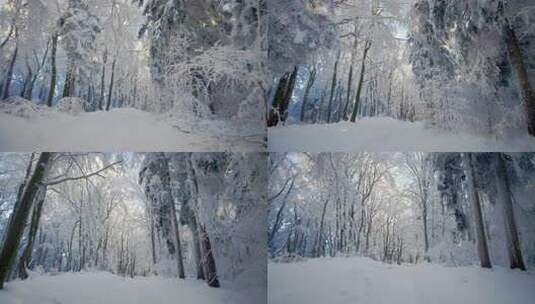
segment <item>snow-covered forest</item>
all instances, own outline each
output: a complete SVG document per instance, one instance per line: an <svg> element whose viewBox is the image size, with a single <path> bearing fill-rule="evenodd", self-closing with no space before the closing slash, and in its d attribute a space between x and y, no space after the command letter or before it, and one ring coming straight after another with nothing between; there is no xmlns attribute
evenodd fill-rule
<svg viewBox="0 0 535 304"><path fill-rule="evenodd" d="M265 212L266 154L198 153L123 153L115 154L93 153L43 153L28 154L0 153L0 232L3 236L0 254L0 290L0 303L139 303L144 301L154 303L256 303L266 302L266 251Z"/></svg>
<svg viewBox="0 0 535 304"><path fill-rule="evenodd" d="M534 41L535 37L534 2L529 0L446 1L442 0L297 0L293 1L271 0L268 6L268 61L274 82L268 100L267 122L269 129L270 151L369 151L368 146L384 146L377 151L520 151L535 149L535 97L533 86L535 80ZM407 143L406 137L414 138Z"/></svg>
<svg viewBox="0 0 535 304"><path fill-rule="evenodd" d="M535 265L535 206L533 202L535 175L535 155L531 153L298 153L279 154L271 153L269 163L269 187L268 248L270 259L268 292L272 303L364 303L530 303L534 297L535 276L532 270Z"/></svg>
<svg viewBox="0 0 535 304"><path fill-rule="evenodd" d="M266 48L265 6L257 0L233 1L188 0L182 1L139 0L0 0L0 147L3 151L64 150L86 151L115 150L197 151L260 150L265 146L264 97L263 88L268 86L264 71ZM86 143L85 136L96 138L90 143ZM156 138L162 134L167 138Z"/></svg>

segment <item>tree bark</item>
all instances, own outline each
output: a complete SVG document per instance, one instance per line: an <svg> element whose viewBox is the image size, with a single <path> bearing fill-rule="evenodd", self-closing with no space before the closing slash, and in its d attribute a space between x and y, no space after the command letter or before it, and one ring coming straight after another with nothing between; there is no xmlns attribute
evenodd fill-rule
<svg viewBox="0 0 535 304"><path fill-rule="evenodd" d="M321 219L320 222L319 234L317 247L316 252L316 256L324 255L325 251L324 253L323 235L324 221L327 207L329 200L327 199L324 204L323 206Z"/></svg>
<svg viewBox="0 0 535 304"><path fill-rule="evenodd" d="M33 247L37 233L38 228L43 206L46 196L47 187L43 186L40 191L37 202L33 207L30 227L28 234L28 239L23 252L19 260L19 265L18 263L19 271L19 278L24 279L29 278L26 270L30 264L32 255Z"/></svg>
<svg viewBox="0 0 535 304"><path fill-rule="evenodd" d="M113 93L114 78L115 72L116 59L115 57L112 63L112 67L111 78L110 83L108 96L106 108L106 111L109 111L111 106L112 93Z"/></svg>
<svg viewBox="0 0 535 304"><path fill-rule="evenodd" d="M478 254L480 259L481 267L486 268L492 268L487 244L486 235L483 223L483 218L479 194L476 187L476 181L474 173L473 164L473 153L463 153L463 161L465 164L465 171L467 176L468 190L469 198L471 202L474 215L475 228L476 228Z"/></svg>
<svg viewBox="0 0 535 304"><path fill-rule="evenodd" d="M102 111L103 109L104 96L105 86L106 65L107 61L107 51L104 51L103 56L103 62L101 75L100 94L99 98L98 109Z"/></svg>
<svg viewBox="0 0 535 304"><path fill-rule="evenodd" d="M200 233L201 247L203 259L203 264L205 275L207 282L208 286L216 288L221 287L218 279L215 261L213 254L210 240L205 228L202 224L200 227Z"/></svg>
<svg viewBox="0 0 535 304"><path fill-rule="evenodd" d="M267 126L270 127L276 126L279 122L283 122L286 120L288 107L292 96L295 85L296 80L299 67L295 66L293 72L284 74L280 80L274 97L272 102L272 106L268 115L267 122Z"/></svg>
<svg viewBox="0 0 535 304"><path fill-rule="evenodd" d="M300 119L301 122L304 122L305 118L306 105L308 104L308 100L310 91L315 81L316 77L317 69L316 71L316 66L314 66L311 71L307 82L305 90L302 104L301 108Z"/></svg>
<svg viewBox="0 0 535 304"><path fill-rule="evenodd" d="M518 42L515 31L507 21L504 30L506 43L509 51L509 58L512 66L516 73L517 78L519 82L521 96L523 97L527 120L528 131L531 136L535 136L535 93L529 80L526 65L524 62L522 50Z"/></svg>
<svg viewBox="0 0 535 304"><path fill-rule="evenodd" d="M357 90L355 97L354 107L352 113L350 121L355 123L358 112L360 100L360 98L365 72L365 63L367 55L368 52L371 47L371 41L367 40L364 47L363 56L361 63L361 68L358 85Z"/></svg>
<svg viewBox="0 0 535 304"><path fill-rule="evenodd" d="M46 152L42 152L38 160L36 167L31 177L20 198L15 204L14 209L7 227L6 226L5 236L2 249L0 253L0 289L3 289L3 284L6 279L13 262L17 254L17 252L20 242L31 208L38 193L49 166L51 159L52 153Z"/></svg>
<svg viewBox="0 0 535 304"><path fill-rule="evenodd" d="M336 86L337 82L337 72L339 59L341 54L339 50L337 56L334 67L333 72L331 87L330 94L327 111L327 123L330 123L331 119L332 105L335 93Z"/></svg>
<svg viewBox="0 0 535 304"><path fill-rule="evenodd" d="M50 86L48 95L47 100L47 106L51 108L54 95L56 84L57 71L56 66L56 56L57 50L58 34L54 32L52 39L51 60L51 75Z"/></svg>
<svg viewBox="0 0 535 304"><path fill-rule="evenodd" d="M69 97L73 96L75 83L75 72L76 68L75 61L74 59L69 59L69 61L66 75L62 97Z"/></svg>
<svg viewBox="0 0 535 304"><path fill-rule="evenodd" d="M4 91L3 89L2 99L5 99L9 97L9 91L13 75L13 72L18 52L18 45L16 45L12 56L9 64L8 68L4 85Z"/></svg>
<svg viewBox="0 0 535 304"><path fill-rule="evenodd" d="M500 203L501 202L503 210L507 247L510 263L510 268L513 269L517 268L524 271L526 268L523 260L514 213L512 199L512 195L510 187L510 183L504 159L504 155L502 153L495 155L497 192Z"/></svg>

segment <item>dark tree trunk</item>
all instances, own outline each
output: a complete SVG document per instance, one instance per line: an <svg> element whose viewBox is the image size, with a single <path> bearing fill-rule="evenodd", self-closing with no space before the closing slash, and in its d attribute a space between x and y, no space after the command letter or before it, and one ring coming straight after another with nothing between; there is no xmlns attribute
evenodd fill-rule
<svg viewBox="0 0 535 304"><path fill-rule="evenodd" d="M309 94L312 87L315 81L317 70L316 72L316 67L314 66L311 71L307 82L304 94L302 105L301 107L300 120L302 123L305 119L305 116L306 106L308 103Z"/></svg>
<svg viewBox="0 0 535 304"><path fill-rule="evenodd" d="M74 59L70 59L69 62L65 79L64 87L62 97L70 97L74 95L75 89L75 73L76 67Z"/></svg>
<svg viewBox="0 0 535 304"><path fill-rule="evenodd" d="M338 64L341 52L339 51L336 59L333 71L330 94L327 110L327 123L331 123L332 108L333 98L334 100L337 81L337 74Z"/></svg>
<svg viewBox="0 0 535 304"><path fill-rule="evenodd" d="M324 255L325 253L324 247L323 234L324 222L326 211L328 204L329 200L327 199L324 204L323 206L321 219L320 224L318 242L316 252L316 256Z"/></svg>
<svg viewBox="0 0 535 304"><path fill-rule="evenodd" d="M496 160L496 172L497 194L503 208L504 221L505 225L505 232L507 244L506 243L510 262L510 268L513 269L517 268L521 270L527 270L523 260L514 213L512 199L512 195L510 187L510 183L503 154L500 153L495 156Z"/></svg>
<svg viewBox="0 0 535 304"><path fill-rule="evenodd" d="M469 196L471 202L474 215L474 221L476 230L478 254L480 259L481 267L486 268L492 268L487 244L486 235L483 223L483 218L479 194L476 187L476 181L473 166L473 153L463 153L464 162L465 162Z"/></svg>
<svg viewBox="0 0 535 304"><path fill-rule="evenodd" d="M355 97L354 107L352 113L350 121L355 123L358 112L360 102L360 98L365 72L365 63L367 55L368 52L371 47L371 41L367 40L364 47L363 56L361 63L361 69L360 73L359 80Z"/></svg>
<svg viewBox="0 0 535 304"><path fill-rule="evenodd" d="M46 196L46 186L43 186L38 196L38 200L33 208L30 227L28 234L28 239L23 252L19 260L19 265L18 263L19 271L19 278L24 279L29 278L26 270L30 264L32 255L33 247L37 233L38 229L43 206Z"/></svg>
<svg viewBox="0 0 535 304"><path fill-rule="evenodd" d="M213 254L210 240L208 235L203 225L200 225L200 231L201 235L200 235L203 264L205 275L207 282L208 286L217 288L221 286L218 279L215 260Z"/></svg>
<svg viewBox="0 0 535 304"><path fill-rule="evenodd" d="M522 50L518 42L514 29L507 23L504 28L506 42L509 52L509 58L512 66L516 73L524 103L527 119L528 131L531 136L535 136L535 93L530 83L525 63L524 62Z"/></svg>
<svg viewBox="0 0 535 304"><path fill-rule="evenodd" d="M272 106L268 115L267 122L267 126L270 127L276 126L280 122L284 122L286 119L288 114L287 110L292 96L295 85L296 80L299 67L295 66L293 72L284 74L281 78L278 85L275 95L273 99Z"/></svg>
<svg viewBox="0 0 535 304"><path fill-rule="evenodd" d="M114 58L112 65L111 78L110 83L108 96L106 108L106 111L109 111L111 106L112 96L113 92L114 78L115 71L116 59Z"/></svg>
<svg viewBox="0 0 535 304"><path fill-rule="evenodd" d="M5 99L9 97L9 91L13 75L13 72L18 53L18 45L16 45L12 56L9 64L7 72L3 90L2 99Z"/></svg>
<svg viewBox="0 0 535 304"><path fill-rule="evenodd" d="M103 62L101 75L100 94L99 98L98 109L102 111L103 109L104 96L105 86L106 65L107 61L107 52L106 50L103 54Z"/></svg>
<svg viewBox="0 0 535 304"><path fill-rule="evenodd" d="M3 284L6 279L13 262L17 254L17 252L23 232L27 222L28 216L38 193L41 188L41 184L46 174L52 154L48 152L42 152L38 160L36 167L20 198L15 204L14 209L5 232L5 236L2 249L0 255L0 289L3 289Z"/></svg>
<svg viewBox="0 0 535 304"><path fill-rule="evenodd" d="M51 60L51 75L50 86L48 95L46 103L49 108L50 106L51 108L54 95L56 84L57 73L56 64L56 56L57 50L58 34L56 33L55 32L52 38Z"/></svg>

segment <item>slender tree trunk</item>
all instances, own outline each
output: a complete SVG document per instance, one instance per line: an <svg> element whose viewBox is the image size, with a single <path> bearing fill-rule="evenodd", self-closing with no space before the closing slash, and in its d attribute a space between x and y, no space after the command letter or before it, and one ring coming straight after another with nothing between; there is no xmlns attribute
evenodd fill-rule
<svg viewBox="0 0 535 304"><path fill-rule="evenodd" d="M200 227L200 233L201 247L203 259L203 264L205 275L207 282L208 286L216 288L221 287L218 279L215 261L212 250L211 242L204 226L202 224Z"/></svg>
<svg viewBox="0 0 535 304"><path fill-rule="evenodd" d="M424 241L424 246L425 254L427 255L429 249L429 245L428 226L427 220L428 216L427 199L426 197L422 199L422 219L423 223Z"/></svg>
<svg viewBox="0 0 535 304"><path fill-rule="evenodd" d="M203 268L201 252L201 247L199 236L199 231L196 217L194 216L193 215L189 222L193 237L193 251L197 274L197 279L205 280L205 278Z"/></svg>
<svg viewBox="0 0 535 304"><path fill-rule="evenodd" d="M16 44L14 51L9 64L8 68L4 85L4 90L2 95L2 99L5 99L9 97L9 91L11 83L13 76L13 72L18 53L18 45Z"/></svg>
<svg viewBox="0 0 535 304"><path fill-rule="evenodd" d="M54 95L56 84L57 73L56 62L57 45L58 39L58 34L54 32L52 39L51 61L51 75L50 86L48 95L47 100L47 106L51 108Z"/></svg>
<svg viewBox="0 0 535 304"><path fill-rule="evenodd" d="M180 233L177 216L176 215L176 211L174 202L175 201L171 202L172 208L172 221L174 226L177 250L177 265L178 277L182 279L186 278L185 277L183 259L181 242L180 237Z"/></svg>
<svg viewBox="0 0 535 304"><path fill-rule="evenodd" d="M116 58L113 59L112 65L111 78L110 83L108 96L106 108L106 111L109 111L110 109L112 99L114 80L115 70L116 62Z"/></svg>
<svg viewBox="0 0 535 304"><path fill-rule="evenodd" d="M365 72L365 63L367 55L368 52L371 47L371 41L367 40L364 47L363 56L361 63L361 68L357 90L355 97L354 107L352 113L350 121L355 123L358 112L360 102L360 98Z"/></svg>
<svg viewBox="0 0 535 304"><path fill-rule="evenodd" d="M316 70L316 66L313 66L308 79L305 90L302 104L301 108L300 119L301 122L304 122L305 118L306 105L308 104L308 100L310 91L315 81L317 72Z"/></svg>
<svg viewBox="0 0 535 304"><path fill-rule="evenodd" d="M504 155L500 153L495 156L496 166L496 174L497 192L499 200L502 204L504 217L506 241L507 241L507 249L510 261L510 268L513 269L517 268L521 270L527 270L523 260L514 213L512 199L512 195L510 187L510 183L504 159L503 160Z"/></svg>
<svg viewBox="0 0 535 304"><path fill-rule="evenodd" d="M99 98L98 109L102 111L103 109L104 96L105 86L106 65L107 61L107 51L104 51L103 56L103 62L101 75L100 94Z"/></svg>
<svg viewBox="0 0 535 304"><path fill-rule="evenodd" d="M333 72L331 87L330 94L327 111L327 123L330 123L331 119L332 105L335 94L335 92L337 81L337 72L339 59L341 54L339 50L337 55L334 67Z"/></svg>
<svg viewBox="0 0 535 304"><path fill-rule="evenodd" d="M1 252L0 253L0 289L3 289L3 284L6 279L13 262L16 257L21 238L32 206L41 187L41 183L45 176L51 159L52 153L46 152L42 152L38 160L36 167L31 177L20 198L16 203L8 225L5 231L5 236Z"/></svg>
<svg viewBox="0 0 535 304"><path fill-rule="evenodd" d="M323 234L324 222L326 211L328 204L329 200L327 199L324 203L322 211L322 216L321 216L319 232L318 243L318 247L316 251L317 252L317 256L324 255L325 253L324 247Z"/></svg>
<svg viewBox="0 0 535 304"><path fill-rule="evenodd" d="M473 166L473 153L463 153L463 161L465 164L465 170L467 177L469 199L470 199L474 216L475 228L476 228L477 244L478 254L480 259L481 267L486 268L492 268L487 244L486 235L483 223L483 218L479 194L476 187L476 183Z"/></svg>

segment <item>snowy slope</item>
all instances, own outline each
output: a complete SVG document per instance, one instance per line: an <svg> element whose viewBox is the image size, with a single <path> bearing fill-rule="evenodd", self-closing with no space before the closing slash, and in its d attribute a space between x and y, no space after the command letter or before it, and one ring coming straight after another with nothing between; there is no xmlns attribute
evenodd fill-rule
<svg viewBox="0 0 535 304"><path fill-rule="evenodd" d="M45 275L33 277L25 281L16 281L8 283L5 290L0 290L0 303L5 304L75 304L144 304L148 303L155 304L179 303L184 304L247 304L241 301L241 296L223 288L209 288L203 281L189 280L166 279L157 277L128 279L104 272L92 273L64 273L56 275Z"/></svg>
<svg viewBox="0 0 535 304"><path fill-rule="evenodd" d="M408 265L401 266L385 264L362 258L335 258L310 260L301 263L279 264L271 263L268 267L268 304L325 304L452 304L532 304L535 300L535 274L499 268L489 270L476 267L450 268L432 264Z"/></svg>
<svg viewBox="0 0 535 304"><path fill-rule="evenodd" d="M176 152L185 151L189 152L204 151L226 151L230 149L242 151L262 150L262 136L239 137L238 132L229 132L221 122L214 122L211 126L199 125L194 132L182 129L172 125L167 117L130 108L113 109L109 112L83 112L76 115L53 111L41 113L27 117L21 117L0 112L0 151L152 151L172 151Z"/></svg>
<svg viewBox="0 0 535 304"><path fill-rule="evenodd" d="M509 137L499 140L468 134L461 134L449 133L425 128L423 123L413 123L387 118L364 118L355 123L343 122L332 124L296 125L275 127L268 130L268 147L271 152L286 152L290 151L311 152L358 151L383 152L419 151L428 152L456 152L467 151L474 152L479 151L483 152L498 151L535 151L535 139L527 136L521 137Z"/></svg>

